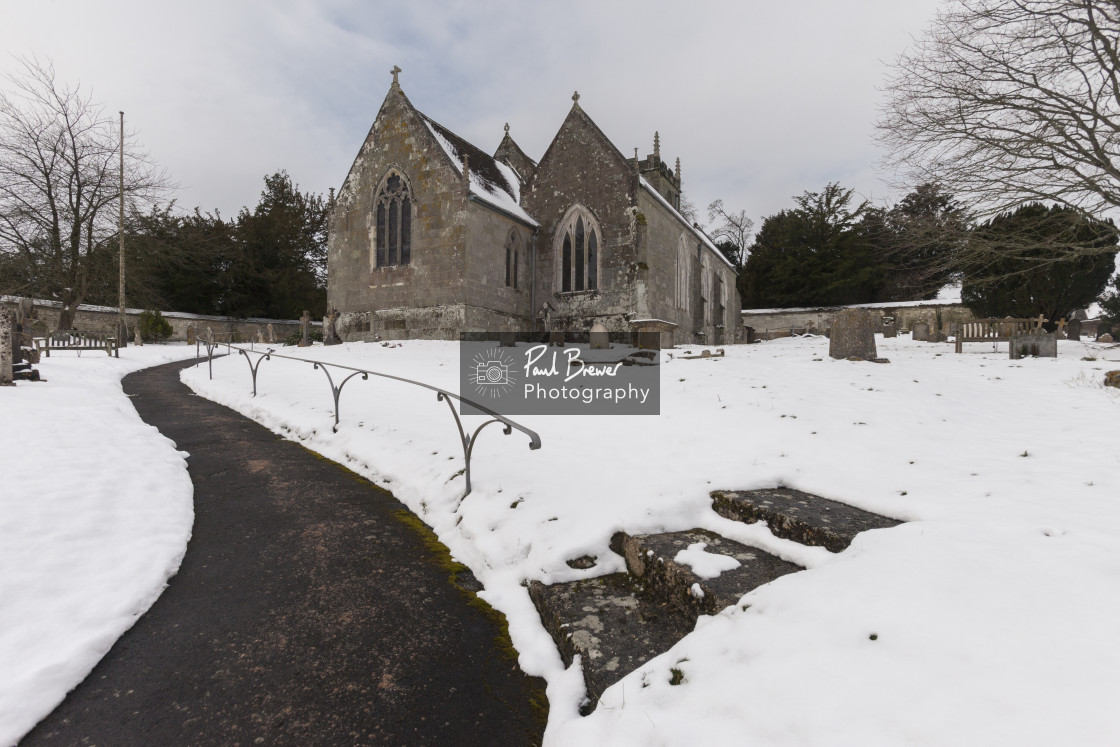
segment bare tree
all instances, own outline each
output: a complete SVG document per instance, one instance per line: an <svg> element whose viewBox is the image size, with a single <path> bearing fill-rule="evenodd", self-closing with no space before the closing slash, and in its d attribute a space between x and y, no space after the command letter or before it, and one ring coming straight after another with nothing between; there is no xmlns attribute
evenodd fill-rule
<svg viewBox="0 0 1120 747"><path fill-rule="evenodd" d="M77 87L58 82L52 64L23 58L20 71L5 77L10 91L0 91L0 259L3 263L2 290L42 296L62 302L61 329L71 326L75 310L87 295L95 268L112 260L118 235L119 161L120 133L115 119L104 115L103 108ZM136 145L134 135L126 135L124 193L133 208L156 201L167 187L164 175Z"/></svg>
<svg viewBox="0 0 1120 747"><path fill-rule="evenodd" d="M722 199L717 199L708 205L708 215L712 225L710 235L714 243L721 248L735 267L737 273L741 273L748 252L747 243L753 231L753 220L747 217L745 210L733 212L726 209Z"/></svg>
<svg viewBox="0 0 1120 747"><path fill-rule="evenodd" d="M887 101L878 125L880 141L888 150L887 163L898 169L902 184L939 183L979 219L1007 213L1028 202L1043 201L1069 207L1087 221L1120 207L1120 0L958 0L938 13L928 33L896 60L886 85ZM1052 262L1102 250L1073 241L1074 229L1067 238L1051 237L1048 256ZM1001 254L1039 255L1038 247L1003 247Z"/></svg>

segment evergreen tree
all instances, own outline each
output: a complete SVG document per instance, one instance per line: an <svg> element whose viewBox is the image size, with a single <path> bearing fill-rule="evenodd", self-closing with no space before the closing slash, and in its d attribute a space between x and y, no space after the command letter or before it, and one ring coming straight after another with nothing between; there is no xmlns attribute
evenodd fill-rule
<svg viewBox="0 0 1120 747"><path fill-rule="evenodd" d="M794 199L799 207L767 217L757 235L741 274L739 287L745 307L786 307L808 305L839 305L872 301L884 282L884 269L872 253L872 232L878 218L865 202L852 206L853 190L846 190L835 183L829 183L822 192L807 192Z"/></svg>
<svg viewBox="0 0 1120 747"><path fill-rule="evenodd" d="M265 178L265 188L253 212L243 209L236 220L236 250L223 274L225 291L223 306L226 314L242 317L298 318L304 309L325 310L327 207L321 196L301 192L284 170Z"/></svg>
<svg viewBox="0 0 1120 747"><path fill-rule="evenodd" d="M984 252L982 261L974 257L964 267L963 301L978 317L1033 317L1040 314L1053 322L1091 303L1100 295L1113 272L1116 248L1118 237L1114 223L1085 218L1075 211L1061 206L1047 207L1040 203L1030 203L1009 214L1001 214L975 230L976 240L992 250ZM1054 249L1054 237L1072 237L1079 243L1093 247L1094 251L1071 260L1061 249ZM1013 245L1017 251L1002 253L998 250L1003 242ZM1021 247L1033 247L1026 252Z"/></svg>
<svg viewBox="0 0 1120 747"><path fill-rule="evenodd" d="M931 299L957 275L960 251L967 239L969 228L967 215L959 203L938 184L923 184L908 194L894 207L882 213L880 229L874 239L877 257L886 267L886 280L880 296L882 301L906 301Z"/></svg>

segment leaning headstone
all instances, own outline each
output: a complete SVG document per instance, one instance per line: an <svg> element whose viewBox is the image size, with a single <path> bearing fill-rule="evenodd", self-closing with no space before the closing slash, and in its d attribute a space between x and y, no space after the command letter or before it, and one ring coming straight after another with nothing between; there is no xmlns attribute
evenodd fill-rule
<svg viewBox="0 0 1120 747"><path fill-rule="evenodd" d="M13 370L14 350L13 343L14 322L10 311L6 308L0 308L0 386L13 385Z"/></svg>
<svg viewBox="0 0 1120 747"><path fill-rule="evenodd" d="M298 345L300 347L307 347L311 345L309 338L310 322L309 310L304 310L303 314L300 318L301 334L301 339Z"/></svg>
<svg viewBox="0 0 1120 747"><path fill-rule="evenodd" d="M1035 357L1057 357L1057 333L1038 332L1016 336L1011 339L1010 346L1010 359L1017 360L1028 356Z"/></svg>
<svg viewBox="0 0 1120 747"><path fill-rule="evenodd" d="M605 350L610 348L609 339L609 333L606 327L600 323L595 323L590 331L590 349L599 350Z"/></svg>
<svg viewBox="0 0 1120 747"><path fill-rule="evenodd" d="M1077 319L1073 319L1067 324L1066 331L1067 339L1076 341L1080 341L1081 331L1081 321Z"/></svg>
<svg viewBox="0 0 1120 747"><path fill-rule="evenodd" d="M930 327L928 323L920 320L913 325L911 334L912 340L919 341L929 341L930 337Z"/></svg>
<svg viewBox="0 0 1120 747"><path fill-rule="evenodd" d="M835 316L831 329L829 355L835 359L856 359L872 361L878 357L874 339L872 316L869 311L861 309L844 309Z"/></svg>
<svg viewBox="0 0 1120 747"><path fill-rule="evenodd" d="M192 323L187 326L186 334L187 344L190 345L195 345L197 341L197 334L195 329L195 325Z"/></svg>

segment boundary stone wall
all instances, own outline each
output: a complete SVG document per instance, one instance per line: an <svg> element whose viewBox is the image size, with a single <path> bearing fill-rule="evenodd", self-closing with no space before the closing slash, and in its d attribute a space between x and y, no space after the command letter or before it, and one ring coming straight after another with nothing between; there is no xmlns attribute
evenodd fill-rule
<svg viewBox="0 0 1120 747"><path fill-rule="evenodd" d="M211 326L218 337L233 333L243 341L255 340L258 327L262 328L267 336L267 325L272 322L276 339L280 341L299 330L299 320L247 319L236 319L229 317L190 314L179 312L162 311L163 318L171 325L173 331L169 341L187 341L187 326L193 323L200 334L204 334L207 325ZM116 335L119 312L115 308L82 304L78 307L73 326L81 332ZM56 330L61 311L59 302L34 300L34 310L38 317L33 328L37 336ZM136 321L143 309L126 309L126 323L129 327L129 342L133 338ZM0 306L14 311L18 302L15 297L0 297ZM321 327L321 321L313 321L312 326Z"/></svg>

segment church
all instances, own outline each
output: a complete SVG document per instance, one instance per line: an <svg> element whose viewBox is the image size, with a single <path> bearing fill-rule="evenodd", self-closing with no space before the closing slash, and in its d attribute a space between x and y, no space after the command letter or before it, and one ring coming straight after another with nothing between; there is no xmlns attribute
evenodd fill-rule
<svg viewBox="0 0 1120 747"><path fill-rule="evenodd" d="M371 128L332 205L328 236L328 305L339 312L337 326L341 339L458 339L461 332L563 333L570 340L585 339L592 327L600 324L616 339L629 339L634 332L659 332L662 346L686 343L721 344L735 341L740 309L733 268L705 234L680 214L680 162L671 170L662 160L657 135L651 155L628 158L609 140L580 105L578 92L567 116L539 162L526 155L507 130L492 156L417 110L404 93L394 67L392 83Z"/></svg>

